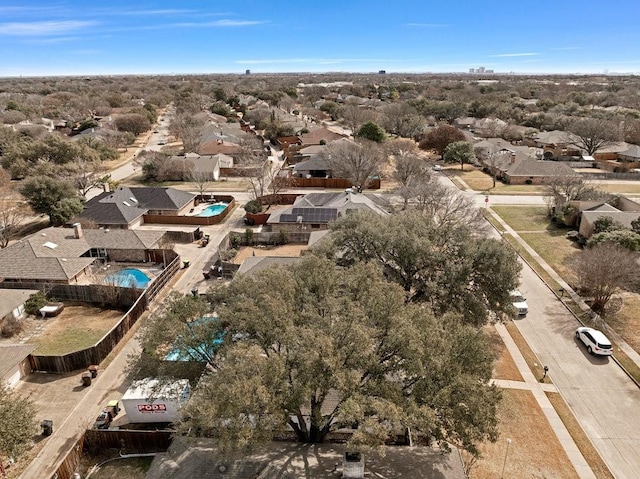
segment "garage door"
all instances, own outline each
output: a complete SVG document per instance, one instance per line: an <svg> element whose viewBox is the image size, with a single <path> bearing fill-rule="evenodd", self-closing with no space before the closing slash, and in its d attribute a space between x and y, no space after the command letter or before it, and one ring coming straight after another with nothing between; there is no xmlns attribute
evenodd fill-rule
<svg viewBox="0 0 640 479"><path fill-rule="evenodd" d="M19 366L16 366L9 374L6 378L9 387L12 388L18 383L21 378L21 372Z"/></svg>

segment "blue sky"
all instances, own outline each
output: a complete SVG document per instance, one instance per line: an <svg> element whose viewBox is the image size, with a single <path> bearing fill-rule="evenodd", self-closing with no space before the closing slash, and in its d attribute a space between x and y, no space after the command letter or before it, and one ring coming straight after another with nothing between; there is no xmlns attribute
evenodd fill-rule
<svg viewBox="0 0 640 479"><path fill-rule="evenodd" d="M91 2L43 0L0 0L0 76L205 73L268 72L314 72L337 71L370 72L384 69L390 72L459 72L481 66L500 72L533 73L573 73L640 72L640 0L537 0L471 0L319 1L219 0L140 2L116 0Z"/></svg>

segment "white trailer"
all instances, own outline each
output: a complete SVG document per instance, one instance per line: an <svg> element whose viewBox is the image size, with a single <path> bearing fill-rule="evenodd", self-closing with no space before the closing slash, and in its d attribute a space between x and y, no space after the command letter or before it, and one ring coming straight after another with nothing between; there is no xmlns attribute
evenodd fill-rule
<svg viewBox="0 0 640 479"><path fill-rule="evenodd" d="M184 379L173 381L169 383L151 378L146 378L132 384L122 397L121 402L128 418L129 423L166 423L178 421L179 416L179 410L189 397L190 389L188 380Z"/></svg>

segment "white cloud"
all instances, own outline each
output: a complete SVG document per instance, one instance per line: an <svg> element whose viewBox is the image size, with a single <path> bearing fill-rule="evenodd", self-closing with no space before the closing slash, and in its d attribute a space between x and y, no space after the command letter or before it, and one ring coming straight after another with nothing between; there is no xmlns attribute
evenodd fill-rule
<svg viewBox="0 0 640 479"><path fill-rule="evenodd" d="M528 52L526 53L509 53L501 54L489 55L489 57L499 58L502 57L518 57L535 56L542 55L539 53Z"/></svg>
<svg viewBox="0 0 640 479"><path fill-rule="evenodd" d="M99 22L91 21L41 21L39 22L16 22L0 23L0 35L13 36L42 36L63 34L79 30L97 25Z"/></svg>

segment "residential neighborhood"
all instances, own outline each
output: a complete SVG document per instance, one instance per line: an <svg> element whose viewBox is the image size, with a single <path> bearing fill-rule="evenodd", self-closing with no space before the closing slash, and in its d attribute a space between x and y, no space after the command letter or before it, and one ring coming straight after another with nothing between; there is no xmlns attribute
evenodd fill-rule
<svg viewBox="0 0 640 479"><path fill-rule="evenodd" d="M475 478L513 477L640 478L640 314L638 267L640 244L640 114L635 75L503 75L485 67L468 73L319 73L257 73L255 67L240 74L0 77L0 478L177 478L216 477Z"/></svg>

